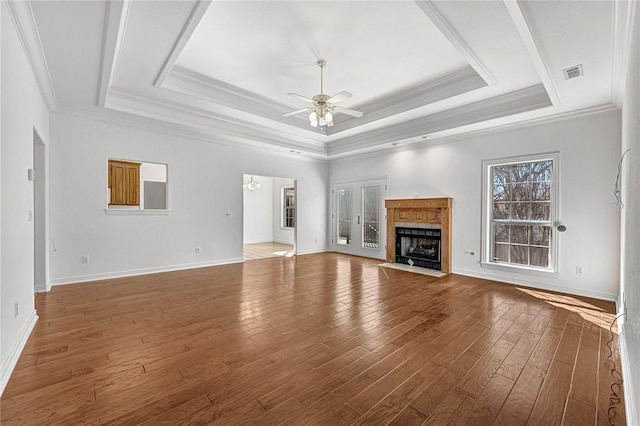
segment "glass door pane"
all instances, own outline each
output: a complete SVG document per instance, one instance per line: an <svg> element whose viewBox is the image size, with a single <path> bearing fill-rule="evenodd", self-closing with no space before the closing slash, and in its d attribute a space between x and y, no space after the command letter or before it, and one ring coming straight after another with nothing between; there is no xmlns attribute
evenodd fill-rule
<svg viewBox="0 0 640 426"><path fill-rule="evenodd" d="M353 192L351 188L342 188L337 190L337 245L351 245L352 237L351 233L352 211L352 206Z"/></svg>
<svg viewBox="0 0 640 426"><path fill-rule="evenodd" d="M380 217L380 187L376 185L377 186L368 186L362 187L362 211L363 219L361 225L361 231L362 239L361 246L364 248L369 248L378 249L380 245L380 225L379 221Z"/></svg>

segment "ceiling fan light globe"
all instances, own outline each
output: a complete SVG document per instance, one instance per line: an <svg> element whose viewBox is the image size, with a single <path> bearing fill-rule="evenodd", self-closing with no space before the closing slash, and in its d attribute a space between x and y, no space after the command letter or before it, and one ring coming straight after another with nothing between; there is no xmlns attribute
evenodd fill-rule
<svg viewBox="0 0 640 426"><path fill-rule="evenodd" d="M316 121L312 121L311 120L310 125L315 128L316 127L318 126L318 122L316 119Z"/></svg>
<svg viewBox="0 0 640 426"><path fill-rule="evenodd" d="M314 111L312 111L309 116L309 120L312 121L310 122L317 121L317 113Z"/></svg>
<svg viewBox="0 0 640 426"><path fill-rule="evenodd" d="M333 116L331 112L327 110L324 116L324 120L325 119L327 123L332 123L333 121Z"/></svg>

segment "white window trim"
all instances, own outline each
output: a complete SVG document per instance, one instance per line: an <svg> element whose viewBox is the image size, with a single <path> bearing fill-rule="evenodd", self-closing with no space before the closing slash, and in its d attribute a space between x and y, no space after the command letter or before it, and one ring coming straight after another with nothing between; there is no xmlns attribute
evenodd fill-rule
<svg viewBox="0 0 640 426"><path fill-rule="evenodd" d="M558 277L559 247L559 233L556 228L559 224L560 204L559 190L560 186L560 152L547 153L482 161L482 225L481 266L484 268L544 277ZM540 161L544 160L553 160L551 224L550 247L551 254L549 268L538 268L525 265L499 263L490 261L491 251L491 243L490 226L492 207L492 203L488 201L491 190L491 183L489 172L491 167L499 165Z"/></svg>
<svg viewBox="0 0 640 426"><path fill-rule="evenodd" d="M105 208L105 214L110 215L139 215L160 216L164 216L169 215L170 211L169 209L121 209L110 207L112 208Z"/></svg>

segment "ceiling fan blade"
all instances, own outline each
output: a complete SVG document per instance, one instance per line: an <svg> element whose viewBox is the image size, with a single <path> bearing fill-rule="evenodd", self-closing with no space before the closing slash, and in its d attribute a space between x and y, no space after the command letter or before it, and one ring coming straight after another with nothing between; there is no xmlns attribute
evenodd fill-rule
<svg viewBox="0 0 640 426"><path fill-rule="evenodd" d="M288 93L287 95L295 97L306 102L312 103L315 102L311 99L304 96L300 95L296 93Z"/></svg>
<svg viewBox="0 0 640 426"><path fill-rule="evenodd" d="M338 106L335 106L331 108L336 112L342 113L348 115L359 118L363 116L363 112L351 109Z"/></svg>
<svg viewBox="0 0 640 426"><path fill-rule="evenodd" d="M283 114L283 117L287 117L295 115L309 110L309 107L305 108L293 111L286 113Z"/></svg>
<svg viewBox="0 0 640 426"><path fill-rule="evenodd" d="M338 102L352 97L352 94L348 92L344 91L343 91L328 99L326 102L330 104Z"/></svg>

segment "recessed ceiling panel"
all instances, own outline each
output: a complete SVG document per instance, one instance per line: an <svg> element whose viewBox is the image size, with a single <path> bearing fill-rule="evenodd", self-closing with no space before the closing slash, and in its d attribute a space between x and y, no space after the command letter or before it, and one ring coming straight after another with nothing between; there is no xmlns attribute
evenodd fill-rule
<svg viewBox="0 0 640 426"><path fill-rule="evenodd" d="M438 77L467 66L466 61L413 2L218 2L214 1L180 55L176 65L283 103L298 105L297 101L285 96L290 92L296 92L310 97L320 92L320 72L315 63L319 57L326 60L324 93L331 95L347 89L355 96L344 102L344 106L356 105Z"/></svg>

